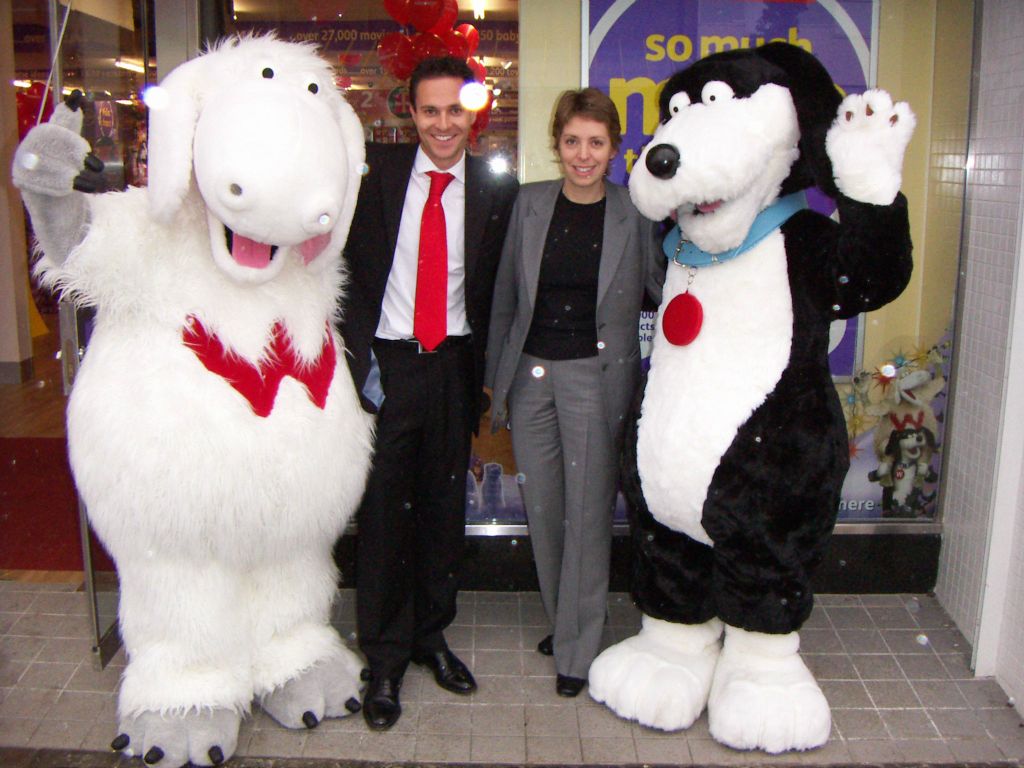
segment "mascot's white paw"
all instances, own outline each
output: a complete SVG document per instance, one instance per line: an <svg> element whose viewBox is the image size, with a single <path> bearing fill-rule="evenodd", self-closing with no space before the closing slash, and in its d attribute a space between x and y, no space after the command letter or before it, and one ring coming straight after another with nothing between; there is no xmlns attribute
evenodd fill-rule
<svg viewBox="0 0 1024 768"><path fill-rule="evenodd" d="M798 654L799 640L797 633L773 635L745 631L731 626L726 626L725 644L718 663L708 704L710 732L716 740L735 749L748 750L758 748L773 754L791 750L806 750L821 746L827 741L831 728L829 705L812 675Z"/></svg>
<svg viewBox="0 0 1024 768"><path fill-rule="evenodd" d="M640 633L606 650L592 663L589 674L589 690L591 697L607 706L621 717L661 730L678 730L688 728L699 717L707 702L712 678L720 650L721 621L715 619L700 625L676 624L644 616Z"/></svg>
<svg viewBox="0 0 1024 768"><path fill-rule="evenodd" d="M147 765L158 765L162 768L178 768L190 763L197 766L219 765L232 756L236 750L241 716L234 710L215 708L182 714L162 714L149 710L133 717L121 718L119 725L119 734L110 746L126 755L142 757Z"/></svg>
<svg viewBox="0 0 1024 768"><path fill-rule="evenodd" d="M326 717L344 717L360 710L360 677L362 666L357 656L346 648L342 648L337 655L322 660L304 672L275 689L261 699L261 708L286 728L313 728Z"/></svg>
<svg viewBox="0 0 1024 768"><path fill-rule="evenodd" d="M847 96L840 105L836 118L826 137L826 150L832 164L836 185L842 193L853 200L878 205L890 205L901 187L903 157L916 123L915 115L904 101L894 105L888 92L873 89L863 93Z"/></svg>

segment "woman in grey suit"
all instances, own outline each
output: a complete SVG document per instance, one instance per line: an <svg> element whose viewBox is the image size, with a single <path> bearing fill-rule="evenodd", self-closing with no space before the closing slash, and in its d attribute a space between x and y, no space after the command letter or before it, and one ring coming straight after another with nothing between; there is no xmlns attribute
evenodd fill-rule
<svg viewBox="0 0 1024 768"><path fill-rule="evenodd" d="M621 140L620 125L614 104L602 92L591 88L563 93L555 106L552 134L563 178L521 186L505 241L495 287L487 352L486 382L493 389L492 431L509 425L544 605L553 633L539 642L538 651L555 657L559 695L577 696L599 649L606 612L613 511L616 499L619 461L627 413L640 373L638 322L645 289L658 301L665 264L656 240L656 226L636 212L625 189L604 179Z"/></svg>

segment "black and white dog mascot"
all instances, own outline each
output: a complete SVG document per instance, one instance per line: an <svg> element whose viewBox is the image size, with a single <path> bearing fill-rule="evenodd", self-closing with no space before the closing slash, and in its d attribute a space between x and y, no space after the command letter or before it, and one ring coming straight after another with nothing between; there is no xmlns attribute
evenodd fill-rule
<svg viewBox="0 0 1024 768"><path fill-rule="evenodd" d="M808 52L783 42L708 56L670 78L660 97L661 123L634 168L629 186L634 203L650 219L677 218L664 246L670 261L643 400L629 444L626 485L632 514L634 549L633 597L644 614L640 633L607 649L590 670L591 695L623 717L664 730L688 728L707 706L713 738L736 749L805 750L824 744L830 732L830 707L799 654L798 631L812 610L811 577L831 533L849 460L844 418L828 368L829 323L883 306L901 293L913 269L906 200L900 193L902 157L916 122L909 108L877 90L842 98L824 67ZM837 200L839 223L806 207L803 190L815 185Z"/></svg>

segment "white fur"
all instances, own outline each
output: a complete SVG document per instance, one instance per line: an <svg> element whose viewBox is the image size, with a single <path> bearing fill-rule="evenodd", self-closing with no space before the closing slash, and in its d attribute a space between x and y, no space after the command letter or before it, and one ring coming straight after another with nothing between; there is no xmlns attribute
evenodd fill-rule
<svg viewBox="0 0 1024 768"><path fill-rule="evenodd" d="M665 622L644 615L640 633L606 650L592 663L589 674L589 693L595 700L605 704L623 718L637 721L646 726L669 731L688 728L700 715L707 703L714 671L721 647L722 622L716 619L700 625L687 625Z"/></svg>
<svg viewBox="0 0 1024 768"><path fill-rule="evenodd" d="M661 324L667 303L687 288L687 270L670 262L652 348L650 370L638 428L637 462L644 496L652 515L660 522L701 542L712 543L701 525L702 510L711 479L723 455L735 439L736 432L773 389L790 357L793 315L782 234L775 232L749 251L731 261L699 269L689 291L702 303L704 314L703 330L688 346L674 346L665 339Z"/></svg>
<svg viewBox="0 0 1024 768"><path fill-rule="evenodd" d="M843 194L857 201L879 205L890 205L901 187L903 157L916 123L915 116L904 101L894 105L887 91L869 90L862 94L852 94L846 97L840 106L837 117L826 137L826 149L833 167L836 185Z"/></svg>
<svg viewBox="0 0 1024 768"><path fill-rule="evenodd" d="M659 126L634 167L629 186L631 196L638 209L648 218L659 220L676 211L685 236L704 250L717 254L741 244L758 213L778 196L780 186L798 155L799 132L795 108L788 89L769 83L747 98L737 99L719 90L713 102L693 104L682 108L666 123ZM680 153L680 167L670 179L658 179L646 167L647 152L661 144L672 144ZM694 205L724 200L723 206L712 215L694 214ZM727 88L724 83L708 83L705 92L715 85Z"/></svg>
<svg viewBox="0 0 1024 768"><path fill-rule="evenodd" d="M831 728L829 705L813 677L800 657L798 633L771 635L746 631L726 625L724 647L718 661L708 704L710 733L715 739L733 748L743 750L760 749L773 754L791 750L806 750L821 746L827 741Z"/></svg>
<svg viewBox="0 0 1024 768"><path fill-rule="evenodd" d="M327 623L337 577L330 550L360 500L370 455L372 420L361 410L332 321L343 283L339 256L352 218L364 151L360 124L331 83L328 65L310 49L268 38L243 38L216 48L166 78L172 105L153 115L149 189L91 197L89 234L63 264L45 257L39 267L45 279L82 303L97 306L96 326L68 406L70 460L92 523L118 565L122 589L119 619L129 658L118 707L125 722L151 711L177 717L208 709L244 712L253 700L329 664L348 673L348 694L358 687L358 664ZM192 315L239 357L255 362L267 357L273 324L282 321L301 360L313 362L328 338L338 358L324 409L316 407L299 381L283 379L272 412L262 419L224 379L208 371L181 338ZM270 268L260 271L218 258L218 236L211 237L208 212L245 235L281 246ZM211 178L210 196L248 165L251 208L232 210L202 195L192 176L193 139L197 178ZM330 243L309 265L288 247L323 232ZM261 98L260 108L286 112L277 119L249 119L236 135L234 119ZM275 68L274 81L255 82L266 65ZM196 123L208 124L208 132L193 134ZM329 226L314 220L329 211ZM228 732L221 747L234 745ZM238 108L229 115L218 104ZM305 86L318 82L315 96Z"/></svg>

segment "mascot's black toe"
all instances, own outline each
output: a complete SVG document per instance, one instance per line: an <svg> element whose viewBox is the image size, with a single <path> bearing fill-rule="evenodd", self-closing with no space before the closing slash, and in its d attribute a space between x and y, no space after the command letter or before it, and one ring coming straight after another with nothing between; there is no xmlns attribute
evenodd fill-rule
<svg viewBox="0 0 1024 768"><path fill-rule="evenodd" d="M309 730L318 727L319 721L314 713L310 711L306 711L302 716L302 721Z"/></svg>
<svg viewBox="0 0 1024 768"><path fill-rule="evenodd" d="M126 734L119 734L111 743L111 749L115 751L122 751L130 744L130 737Z"/></svg>
<svg viewBox="0 0 1024 768"><path fill-rule="evenodd" d="M143 759L147 765L153 765L161 761L164 757L164 753L162 749L156 746L154 746L146 753Z"/></svg>
<svg viewBox="0 0 1024 768"><path fill-rule="evenodd" d="M208 750L208 755L213 765L219 765L223 763L225 759L222 749L218 746L213 746Z"/></svg>
<svg viewBox="0 0 1024 768"><path fill-rule="evenodd" d="M360 702L357 698L353 697L346 701L345 706L346 710L350 713L356 713L360 711L362 707Z"/></svg>

